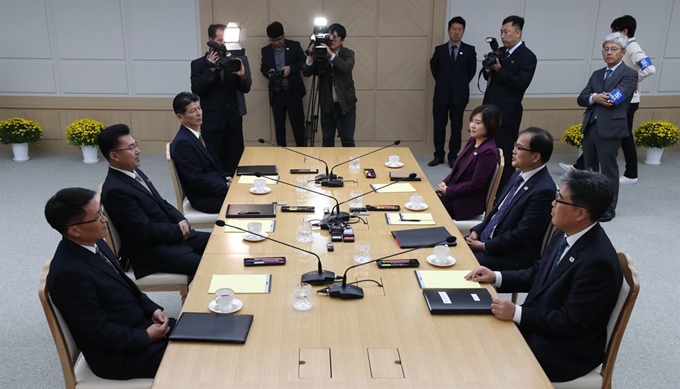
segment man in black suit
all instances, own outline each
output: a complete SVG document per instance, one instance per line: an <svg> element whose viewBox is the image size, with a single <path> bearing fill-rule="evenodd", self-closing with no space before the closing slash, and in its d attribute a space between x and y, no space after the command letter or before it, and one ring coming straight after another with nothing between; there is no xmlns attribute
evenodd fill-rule
<svg viewBox="0 0 680 389"><path fill-rule="evenodd" d="M247 57L243 56L239 57L242 66L238 71L230 73L224 69L217 69L216 64L219 55L213 50L209 50L206 55L191 62L191 91L200 96L205 114L205 122L203 126L203 134L206 144L217 157L223 169L230 171L235 171L244 150L244 141L242 123L242 116L246 115L245 100L241 94L250 92L252 82ZM226 26L222 24L214 24L209 26L208 31L209 40L224 46L224 33Z"/></svg>
<svg viewBox="0 0 680 389"><path fill-rule="evenodd" d="M517 170L496 200L492 210L479 225L473 227L466 241L481 265L494 270L514 270L527 268L540 258L544 234L550 222L551 203L554 199L556 186L548 171L546 164L550 159L553 149L553 137L546 131L537 127L531 127L522 131L515 145L512 156L512 166Z"/></svg>
<svg viewBox="0 0 680 389"><path fill-rule="evenodd" d="M151 301L121 270L113 254L102 238L106 235L107 225L99 204L94 198L95 192L81 188L68 188L58 191L45 205L45 216L49 224L63 236L51 262L47 282L51 299L63 316L74 339L90 368L97 376L108 379L154 378L167 344L167 336L175 322L163 313L163 308Z"/></svg>
<svg viewBox="0 0 680 389"><path fill-rule="evenodd" d="M465 20L461 16L456 16L449 21L448 26L449 42L436 47L430 62L431 72L436 81L433 99L434 159L427 165L432 166L444 163L445 151L444 144L446 136L446 126L450 116L451 126L451 133L449 144L448 162L451 167L461 149L461 140L464 111L469 101L469 83L474 78L477 63L475 47L462 42L466 24Z"/></svg>
<svg viewBox="0 0 680 389"><path fill-rule="evenodd" d="M616 251L603 229L598 222L612 201L613 191L606 177L591 171L570 171L563 176L563 183L553 203L552 222L558 228L540 260L525 270L494 272L485 267L479 267L466 275L466 279L493 284L501 292L528 292L525 302L520 306L495 297L491 306L493 315L499 320L514 321L550 380L554 382L569 381L585 375L602 363L608 337L607 326L617 300L623 277Z"/></svg>
<svg viewBox="0 0 680 389"><path fill-rule="evenodd" d="M500 109L502 120L501 129L497 133L495 139L497 146L504 151L505 166L500 185L501 189L507 183L514 172L511 161L511 157L515 140L517 139L523 112L522 99L533 78L537 63L537 58L521 39L524 22L524 18L517 16L509 16L503 20L501 31L501 39L505 49L504 59L497 59L495 63L485 70L483 74L489 83L484 96L483 104L492 104Z"/></svg>
<svg viewBox="0 0 680 389"><path fill-rule="evenodd" d="M206 213L219 213L232 180L232 174L222 171L217 158L207 146L203 138L201 129L202 119L202 113L199 96L189 92L181 92L173 99L173 108L176 115L181 124L179 130L170 146L170 153L176 168L180 182L192 207L199 211Z"/></svg>
<svg viewBox="0 0 680 389"><path fill-rule="evenodd" d="M101 153L109 163L109 170L102 188L101 202L119 233L121 240L120 256L125 261L130 260L136 277L140 278L158 272L184 274L193 277L197 269L209 238L209 233L192 231L188 222L180 212L160 195L150 180L140 169L140 150L127 125L123 124L116 124L105 129L99 134L98 143Z"/></svg>
<svg viewBox="0 0 680 389"><path fill-rule="evenodd" d="M306 92L300 73L304 62L306 58L298 41L285 39L284 28L280 22L275 21L266 27L267 34L270 44L261 49L262 60L260 69L263 76L269 79L269 101L272 108L277 144L281 146L286 146L286 111L288 114L297 147L305 146L305 119L302 100Z"/></svg>

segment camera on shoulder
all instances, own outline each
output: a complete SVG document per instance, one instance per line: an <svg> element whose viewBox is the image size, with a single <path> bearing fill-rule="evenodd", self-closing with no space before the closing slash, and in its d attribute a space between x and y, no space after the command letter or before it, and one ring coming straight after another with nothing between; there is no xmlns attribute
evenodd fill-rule
<svg viewBox="0 0 680 389"><path fill-rule="evenodd" d="M219 59L214 63L208 61L206 56L206 61L209 67L213 67L217 70L224 70L227 72L236 72L240 70L241 66L241 61L235 57L232 53L228 51L225 45L212 41L208 41L207 44L210 49L208 56L213 52L217 54Z"/></svg>

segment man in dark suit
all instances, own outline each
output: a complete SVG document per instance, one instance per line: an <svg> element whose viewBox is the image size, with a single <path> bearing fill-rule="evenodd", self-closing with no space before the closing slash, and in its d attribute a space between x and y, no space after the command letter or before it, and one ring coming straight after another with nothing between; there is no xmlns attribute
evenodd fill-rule
<svg viewBox="0 0 680 389"><path fill-rule="evenodd" d="M130 260L136 277L140 278L158 272L184 274L193 277L198 267L209 238L209 233L192 231L188 222L180 212L160 195L150 180L140 169L140 150L127 125L117 124L104 129L99 135L98 142L100 150L109 163L109 170L102 188L101 202L119 233L121 240L120 256L124 260Z"/></svg>
<svg viewBox="0 0 680 389"><path fill-rule="evenodd" d="M617 300L623 277L616 251L606 234L598 222L611 203L613 192L607 178L591 171L571 171L563 175L563 183L553 203L552 214L552 223L558 228L540 260L525 270L494 272L485 267L479 267L466 275L466 279L493 284L501 292L528 292L525 302L520 306L495 297L491 306L493 315L499 320L514 321L550 380L554 382L569 381L585 375L602 363L608 337L607 326Z"/></svg>
<svg viewBox="0 0 680 389"><path fill-rule="evenodd" d="M201 128L202 120L202 113L199 96L189 92L181 92L173 99L173 109L181 125L179 130L170 146L170 153L173 160L182 186L192 207L199 211L207 213L219 213L232 180L232 174L221 170L219 161L208 147L203 139Z"/></svg>
<svg viewBox="0 0 680 389"><path fill-rule="evenodd" d="M62 315L77 345L91 369L97 376L108 379L154 378L167 344L167 336L175 322L163 313L163 308L153 302L122 272L113 254L102 238L106 235L107 227L106 220L93 191L81 188L67 188L59 191L45 205L45 216L49 224L63 236L51 262L47 282L51 299Z"/></svg>
<svg viewBox="0 0 680 389"><path fill-rule="evenodd" d="M533 78L537 63L537 59L533 52L527 48L522 39L522 31L524 24L524 18L517 16L510 16L504 19L501 31L501 39L505 49L505 56L501 59L497 59L495 63L485 70L483 74L489 83L484 96L483 104L491 104L496 106L501 110L502 122L501 128L495 139L497 146L504 151L505 165L500 187L504 187L514 172L511 161L514 141L517 139L523 113L522 99Z"/></svg>
<svg viewBox="0 0 680 389"><path fill-rule="evenodd" d="M272 108L277 144L281 146L286 146L286 111L288 114L297 147L305 146L305 119L302 100L306 92L305 87L300 74L303 64L306 59L299 42L286 39L281 22L276 21L267 26L267 34L271 43L261 49L262 60L260 69L263 76L269 79L269 101Z"/></svg>
<svg viewBox="0 0 680 389"><path fill-rule="evenodd" d="M521 132L513 150L512 165L517 170L496 200L492 210L479 225L473 227L466 241L481 265L494 270L510 270L523 269L530 266L540 258L544 234L550 222L550 209L555 194L556 186L549 173L546 164L550 159L553 149L553 137L545 130L535 127L531 127Z"/></svg>
<svg viewBox="0 0 680 389"><path fill-rule="evenodd" d="M217 69L216 64L219 55L213 50L209 50L206 55L191 62L191 91L200 96L205 114L205 122L202 130L206 145L210 148L218 159L223 169L230 171L235 171L244 150L244 143L242 123L242 116L246 115L245 102L242 93L249 93L252 83L247 58L243 56L237 58L242 62L241 67L238 71L230 73L224 69ZM226 26L222 24L209 25L208 32L209 40L223 46Z"/></svg>
<svg viewBox="0 0 680 389"><path fill-rule="evenodd" d="M469 101L469 84L475 74L477 61L475 47L462 42L466 24L465 20L461 16L456 16L449 21L448 26L449 42L436 47L430 62L431 72L436 81L433 100L434 159L427 165L432 166L444 163L445 151L444 144L446 136L446 126L450 116L451 126L451 133L449 144L448 162L451 167L460 150L464 111Z"/></svg>
<svg viewBox="0 0 680 389"><path fill-rule="evenodd" d="M602 52L603 58L607 66L594 72L576 100L579 105L587 108L584 114L582 129L584 134L583 145L583 151L585 167L602 173L609 179L615 194L610 207L603 217L601 221L606 222L614 219L619 189L619 171L617 161L617 151L621 144L621 139L628 136L627 111L638 84L638 73L633 69L626 66L622 59L626 52L627 38L620 33L616 32L608 35L605 39Z"/></svg>

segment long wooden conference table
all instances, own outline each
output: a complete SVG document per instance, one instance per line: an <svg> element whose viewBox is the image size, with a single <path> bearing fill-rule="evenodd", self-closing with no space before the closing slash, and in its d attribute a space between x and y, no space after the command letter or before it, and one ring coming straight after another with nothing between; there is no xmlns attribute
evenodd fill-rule
<svg viewBox="0 0 680 389"><path fill-rule="evenodd" d="M356 300L343 300L316 293L322 286L314 287L313 306L308 312L293 309L293 289L303 273L317 269L316 257L270 241L250 242L242 240L242 233L225 233L223 228L215 227L181 312L209 312L208 305L214 298L208 291L213 274L272 274L271 294L236 294L244 305L237 314L253 314L254 318L245 344L170 342L152 388L493 388L497 387L536 388L552 386L513 322L501 322L490 315L430 315L412 268L382 269L372 263L348 271L348 280L375 279L383 284L382 288L371 282L360 283L366 297ZM392 258L418 258L421 270L468 270L477 266L477 262L437 197L408 148L391 147L360 159L361 170L353 174L345 163L334 170L348 181L342 188L317 187L310 183L309 188L335 197L341 202L350 198L350 191L371 192L370 184L388 184L390 170L415 170L423 181L410 183L423 198L437 226L444 226L460 243L450 251L458 262L452 267L438 268L425 261L434 249L426 248ZM227 204L285 202L289 205L315 205L316 213L283 213L277 210L275 230L270 237L319 254L325 268L340 276L353 264L354 243L335 242L335 251L327 253L326 244L330 239L328 230L315 229L311 244L296 243L296 232L301 221L321 218L323 208L336 205L332 199L316 194L299 195L293 187L268 181L272 191L264 196L249 193L252 184L239 184L236 177L220 214L223 221ZM370 242L370 253L373 259L402 251L394 241L390 231L420 227L387 225L384 212L374 211L352 226L357 242ZM240 165L277 165L281 181L296 184L296 175L288 173L291 168L318 168L321 174L325 169L322 163L280 148L246 148ZM372 150L368 148L301 148L296 149L324 160L331 166ZM364 205L400 204L405 213L404 205L413 193L369 193L363 199ZM259 256L286 256L285 266L244 267L243 258ZM391 154L399 155L404 167L391 169L384 165ZM378 177L370 180L363 175L363 168L374 168ZM350 205L344 204L340 208L346 212Z"/></svg>

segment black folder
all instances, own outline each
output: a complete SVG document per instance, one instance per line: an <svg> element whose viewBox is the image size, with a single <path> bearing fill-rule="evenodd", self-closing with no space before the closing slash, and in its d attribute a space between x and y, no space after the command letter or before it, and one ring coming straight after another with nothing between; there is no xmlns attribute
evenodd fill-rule
<svg viewBox="0 0 680 389"><path fill-rule="evenodd" d="M390 171L389 173L390 181L421 181L421 179L418 175L418 171ZM410 174L411 174L414 173L417 175L413 178L410 178Z"/></svg>
<svg viewBox="0 0 680 389"><path fill-rule="evenodd" d="M431 227L433 228L412 229L396 231L392 231L392 235L394 236L396 242L401 249L412 248L423 246L428 247L433 247L438 244L447 244L445 240L451 235L446 229L445 227ZM455 241L447 245L451 246L457 246Z"/></svg>
<svg viewBox="0 0 680 389"><path fill-rule="evenodd" d="M186 312L181 315L169 337L170 340L177 341L209 342L226 343L236 343L241 344L245 343L254 315L215 314L217 313L198 313Z"/></svg>
<svg viewBox="0 0 680 389"><path fill-rule="evenodd" d="M272 176L278 175L278 170L276 165L245 165L243 166L237 166L236 174L239 176L244 175L254 175L257 171L263 175Z"/></svg>
<svg viewBox="0 0 680 389"><path fill-rule="evenodd" d="M492 299L490 294L487 289L481 288L475 288L471 289L428 289L422 291L431 314L487 314L491 313L491 307Z"/></svg>
<svg viewBox="0 0 680 389"><path fill-rule="evenodd" d="M226 217L231 218L270 218L276 216L276 206L275 202L270 204L228 204L226 212Z"/></svg>

